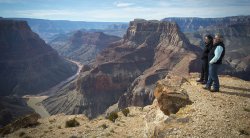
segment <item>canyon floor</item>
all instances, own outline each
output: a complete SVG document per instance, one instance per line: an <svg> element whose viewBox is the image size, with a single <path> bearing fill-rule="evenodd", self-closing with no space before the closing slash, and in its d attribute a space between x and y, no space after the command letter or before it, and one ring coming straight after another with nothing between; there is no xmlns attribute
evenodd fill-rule
<svg viewBox="0 0 250 138"><path fill-rule="evenodd" d="M176 114L172 114L169 116L164 115L158 106L157 100L155 100L153 104L145 107L129 107L130 113L126 117L122 112L118 112L118 118L113 122L107 119L103 116L100 116L94 119L90 120L83 115L69 115L59 114L37 120L40 124L34 127L22 128L4 137L9 138L27 137L36 138L56 138L60 137L65 138L80 138L111 137L120 138L127 137L145 138L148 137L157 137L161 138L166 137L223 137L227 138L246 137L250 137L250 82L228 76L220 76L221 87L219 93L212 93L202 89L203 85L197 83L195 79L199 78L197 73L192 73L181 86L182 88L186 90L193 104L189 105L180 109ZM66 128L65 125L66 121L74 118L81 124L77 127Z"/></svg>
<svg viewBox="0 0 250 138"><path fill-rule="evenodd" d="M62 87L70 82L75 79L76 79L79 74L81 69L83 65L79 62L68 59L67 60L69 61L76 64L78 67L78 69L76 73L64 80L59 83L53 87L48 90L36 95L26 95L22 97L27 100L27 105L31 108L43 118L51 116L50 115L46 110L42 103L42 101L49 97L49 96L53 94L57 91Z"/></svg>

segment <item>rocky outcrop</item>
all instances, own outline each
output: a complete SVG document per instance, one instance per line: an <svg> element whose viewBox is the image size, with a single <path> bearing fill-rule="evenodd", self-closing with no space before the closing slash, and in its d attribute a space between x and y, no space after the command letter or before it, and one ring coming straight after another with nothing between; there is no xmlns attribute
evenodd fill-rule
<svg viewBox="0 0 250 138"><path fill-rule="evenodd" d="M188 40L184 36L179 30L177 24L173 24L168 22L164 22L160 23L156 21L154 21L151 23L155 25L159 24L158 28L154 26L147 26L148 24L145 25L145 28L149 29L149 31L145 31L146 33L153 32L158 32L159 38L158 42L155 43L155 46L152 51L154 50L154 58L151 66L144 71L139 77L135 79L128 89L124 95L120 97L118 104L120 108L124 108L131 105L140 106L144 106L152 103L154 98L153 93L155 87L155 83L159 80L165 77L168 73L174 74L178 74L187 75L188 72L198 70L194 63L197 63L196 58L198 54L199 49L189 44ZM143 21L140 20L136 27L134 26L130 27L129 29L133 30L138 27L138 33L136 32L128 38L135 39L132 37L138 35L139 38L144 35L140 34L144 31L140 31L140 28L144 28ZM147 37L145 43L150 42ZM140 39L136 42L140 44ZM155 34L152 36L156 36Z"/></svg>
<svg viewBox="0 0 250 138"><path fill-rule="evenodd" d="M73 113L83 113L89 117L94 117L105 112L108 107L114 104L119 100L118 104L119 108L124 108L131 105L144 106L152 103L154 98L153 93L156 81L166 76L169 72L181 74L186 74L190 71L188 66L192 66L191 61L195 60L197 48L189 44L188 41L180 31L177 24L173 23L157 21L149 21L137 19L131 22L126 34L123 39L114 43L98 55L92 69L91 70L82 72L76 83L76 91L82 95L77 97L83 97L75 107L72 102L71 107L67 106L69 108L75 109ZM66 109L55 112L56 107L54 104L56 100L59 105L67 104L67 100L60 97L65 97L65 95L57 96L50 97L50 98L44 101L44 104L52 114L63 112L65 113L69 113Z"/></svg>
<svg viewBox="0 0 250 138"><path fill-rule="evenodd" d="M18 118L23 116L34 112L30 107L29 108L25 100L25 99L15 96L0 96L0 128L8 124L14 120L16 120Z"/></svg>
<svg viewBox="0 0 250 138"><path fill-rule="evenodd" d="M8 138L17 138L21 136L26 137L46 137L56 138L63 137L67 138L72 137L122 137L136 137L140 138L151 137L172 137L176 138L183 137L249 137L250 131L250 102L249 98L250 82L224 75L220 76L221 86L219 93L212 93L201 88L204 86L198 83L197 84L198 73L194 74L191 73L188 77L187 75L184 80L173 77L160 80L163 85L163 89L166 89L170 86L168 82L172 84L172 86L181 84L181 89L185 90L193 103L182 108L175 114L165 115L160 109L156 98L153 103L154 104L143 107L128 107L129 113L126 117L121 111L116 112L118 117L114 122L107 119L103 116L99 116L94 119L88 119L84 114L74 115L67 115L63 114L53 115L49 117L40 119L37 121L41 124L34 127L23 128L5 136ZM73 119L80 123L78 127L69 128L65 126L66 122Z"/></svg>
<svg viewBox="0 0 250 138"><path fill-rule="evenodd" d="M181 86L185 81L186 80L182 77L176 76L167 76L164 80L160 81L157 82L156 88L154 92L154 95L158 102L158 104L161 110L167 115L174 114L178 112L180 108L184 107L192 103L192 100L191 102L187 93L184 89L181 88Z"/></svg>
<svg viewBox="0 0 250 138"><path fill-rule="evenodd" d="M40 117L40 115L35 113L31 114L30 114L20 118L11 123L6 126L2 128L0 128L0 136L3 136L7 134L12 133L15 131L16 131L21 128L24 128L37 125L39 124L38 121L38 120Z"/></svg>
<svg viewBox="0 0 250 138"><path fill-rule="evenodd" d="M250 96L248 92L250 87L249 81L245 81L237 78L226 76L220 76L221 88L221 92L217 93L212 93L206 90L202 89L203 86L196 82L197 77L198 79L198 74L192 74L188 77L186 77L187 82L186 82L181 85L181 89L185 90L189 96L190 100L194 103L182 108L175 114L170 115L161 125L156 126L154 132L153 137L160 137L164 136L171 137L249 137L250 131L249 122L249 118L250 118L248 109L249 109L248 101ZM164 88L169 88L166 84Z"/></svg>
<svg viewBox="0 0 250 138"><path fill-rule="evenodd" d="M0 64L1 62L0 71L0 95L14 95L36 94L45 90L46 90L75 73L77 69L76 65L70 62L65 60L59 56L55 50L54 50L41 39L40 39L38 35L32 32L30 28L25 21L15 21L11 20L1 19L0 22Z"/></svg>
<svg viewBox="0 0 250 138"><path fill-rule="evenodd" d="M57 50L59 54L70 59L74 60L79 61L84 64L88 64L94 61L95 58L97 54L107 47L113 42L120 40L120 38L115 36L108 35L101 32L88 32L83 30L79 30L65 35L60 35L48 43L53 47L51 48L53 48Z"/></svg>

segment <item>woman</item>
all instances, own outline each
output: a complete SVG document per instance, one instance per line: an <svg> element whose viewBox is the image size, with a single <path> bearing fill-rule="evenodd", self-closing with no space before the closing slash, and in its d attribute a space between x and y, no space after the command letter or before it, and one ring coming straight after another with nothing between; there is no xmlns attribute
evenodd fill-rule
<svg viewBox="0 0 250 138"><path fill-rule="evenodd" d="M201 59L202 59L202 66L201 70L200 79L196 81L199 82L202 84L206 84L208 80L208 67L209 69L208 62L208 55L210 51L213 46L213 37L210 35L206 35L204 41L205 39L205 47L204 47Z"/></svg>

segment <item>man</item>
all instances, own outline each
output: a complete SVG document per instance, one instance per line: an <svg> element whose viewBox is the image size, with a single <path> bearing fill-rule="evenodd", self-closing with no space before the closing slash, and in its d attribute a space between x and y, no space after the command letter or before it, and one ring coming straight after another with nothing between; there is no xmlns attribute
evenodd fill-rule
<svg viewBox="0 0 250 138"><path fill-rule="evenodd" d="M218 74L218 70L222 63L222 60L225 54L225 49L223 41L223 36L219 34L216 34L214 40L214 44L208 55L209 65L209 74L208 81L204 89L209 90L212 92L219 92L220 85L219 82ZM213 84L213 89L211 89L211 85Z"/></svg>
<svg viewBox="0 0 250 138"><path fill-rule="evenodd" d="M209 66L208 61L208 55L210 51L213 46L213 37L210 35L206 35L204 40L205 42L205 46L203 50L202 57L201 55L202 62L202 66L200 75L200 79L196 81L199 82L202 84L206 84L208 80L208 70Z"/></svg>

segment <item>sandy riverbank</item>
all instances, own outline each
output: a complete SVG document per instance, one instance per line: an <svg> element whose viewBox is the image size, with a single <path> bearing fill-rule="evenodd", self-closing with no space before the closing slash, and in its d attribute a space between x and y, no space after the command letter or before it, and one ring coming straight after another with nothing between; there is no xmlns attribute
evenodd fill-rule
<svg viewBox="0 0 250 138"><path fill-rule="evenodd" d="M23 98L27 100L27 102L28 106L32 108L34 110L35 110L36 113L41 114L39 115L43 118L51 116L50 115L44 107L41 102L49 96L24 96Z"/></svg>
<svg viewBox="0 0 250 138"><path fill-rule="evenodd" d="M65 80L64 80L55 86L46 91L41 93L37 95L26 95L22 97L27 101L28 106L32 108L36 113L41 114L39 115L43 118L51 116L50 115L45 108L42 103L42 101L49 97L51 95L56 92L62 87L73 80L76 79L79 74L81 69L83 65L80 62L74 61L67 59L68 60L71 62L75 63L78 67L78 69L76 73Z"/></svg>

